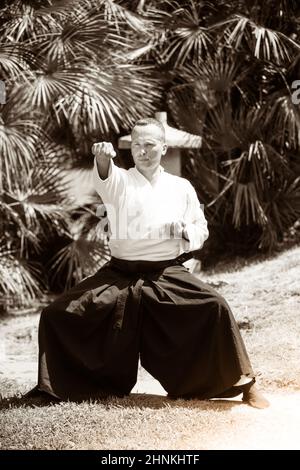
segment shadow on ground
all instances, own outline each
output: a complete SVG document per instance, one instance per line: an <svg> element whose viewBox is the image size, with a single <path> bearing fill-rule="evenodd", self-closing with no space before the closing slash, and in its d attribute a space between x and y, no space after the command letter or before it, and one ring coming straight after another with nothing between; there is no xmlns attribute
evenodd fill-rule
<svg viewBox="0 0 300 470"><path fill-rule="evenodd" d="M133 393L123 398L111 396L88 400L79 400L75 403L85 403L102 404L106 406L116 406L124 408L137 408L141 409L146 408L154 409L167 408L199 408L204 410L211 409L215 411L223 411L245 404L241 401L235 400L223 400L219 399L209 400L199 400L193 399L189 400L181 399L172 399L161 395ZM0 399L0 410L16 408L37 407L42 407L65 404L70 402L57 399L45 393L40 393L38 396L29 397L18 394Z"/></svg>

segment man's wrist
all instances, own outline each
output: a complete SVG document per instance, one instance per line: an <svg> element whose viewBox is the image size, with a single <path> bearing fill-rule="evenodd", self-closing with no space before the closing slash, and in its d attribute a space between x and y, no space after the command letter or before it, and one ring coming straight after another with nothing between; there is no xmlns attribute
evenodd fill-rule
<svg viewBox="0 0 300 470"><path fill-rule="evenodd" d="M114 156L106 154L98 154L97 156L96 154L96 159L100 164L101 160L103 161L107 160L111 160L115 157Z"/></svg>

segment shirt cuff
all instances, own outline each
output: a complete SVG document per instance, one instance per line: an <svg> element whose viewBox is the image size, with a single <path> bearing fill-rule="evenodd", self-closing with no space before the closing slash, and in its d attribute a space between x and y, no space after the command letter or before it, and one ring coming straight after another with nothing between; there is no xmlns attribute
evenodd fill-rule
<svg viewBox="0 0 300 470"><path fill-rule="evenodd" d="M186 231L188 240L182 237L182 247L185 252L195 251L196 250L200 249L203 245L209 234L208 231L207 227L200 227L194 224L188 224L185 228L185 233Z"/></svg>

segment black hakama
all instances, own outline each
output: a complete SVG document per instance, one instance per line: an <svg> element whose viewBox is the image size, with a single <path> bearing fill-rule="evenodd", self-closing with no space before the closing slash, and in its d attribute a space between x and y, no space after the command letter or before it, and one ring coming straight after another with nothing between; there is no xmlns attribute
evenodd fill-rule
<svg viewBox="0 0 300 470"><path fill-rule="evenodd" d="M158 380L171 397L196 398L203 399L216 397L232 387L242 375L253 377L252 368L236 322L227 303L216 291L193 275L176 260L155 262L145 261L126 261L113 258L94 275L82 281L43 310L40 320L39 333L39 369L38 388L59 398L74 400L112 395L122 396L130 393L136 382L139 356L142 365L152 376Z"/></svg>

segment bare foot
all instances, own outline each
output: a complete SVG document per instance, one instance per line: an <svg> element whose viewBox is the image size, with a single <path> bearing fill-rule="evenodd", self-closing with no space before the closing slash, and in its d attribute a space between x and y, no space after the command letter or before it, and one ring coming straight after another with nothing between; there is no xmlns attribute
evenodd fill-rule
<svg viewBox="0 0 300 470"><path fill-rule="evenodd" d="M261 392L257 389L255 384L252 384L249 389L247 389L244 391L242 400L246 403L253 407L260 409L263 409L269 407L270 405L269 401L263 396Z"/></svg>

